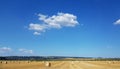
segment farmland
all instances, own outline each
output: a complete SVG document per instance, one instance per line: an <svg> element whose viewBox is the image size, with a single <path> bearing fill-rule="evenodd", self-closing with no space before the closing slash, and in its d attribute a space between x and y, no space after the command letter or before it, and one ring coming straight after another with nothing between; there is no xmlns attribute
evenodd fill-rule
<svg viewBox="0 0 120 69"><path fill-rule="evenodd" d="M0 61L0 69L120 69L120 61L7 61L3 60L5 61ZM46 62L52 64L50 66L46 66L46 64L45 66Z"/></svg>

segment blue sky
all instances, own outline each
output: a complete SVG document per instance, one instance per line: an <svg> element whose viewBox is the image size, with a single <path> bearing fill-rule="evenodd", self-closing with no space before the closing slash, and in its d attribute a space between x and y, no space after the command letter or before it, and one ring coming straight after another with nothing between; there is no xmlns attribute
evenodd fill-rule
<svg viewBox="0 0 120 69"><path fill-rule="evenodd" d="M0 50L0 54L1 56L22 55L29 55L48 56L70 56L91 57L120 57L120 27L120 0L69 0L0 0Z"/></svg>

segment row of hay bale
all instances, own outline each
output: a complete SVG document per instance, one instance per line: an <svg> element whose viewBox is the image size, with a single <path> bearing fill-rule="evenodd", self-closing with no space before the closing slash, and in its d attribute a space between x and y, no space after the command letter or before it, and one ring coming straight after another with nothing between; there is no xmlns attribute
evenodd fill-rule
<svg viewBox="0 0 120 69"><path fill-rule="evenodd" d="M19 64L24 62L18 61L0 61L1 64L5 64L12 63L19 63ZM46 67L51 67L51 63L49 62L45 62L44 60L43 64L44 63ZM30 63L30 61L27 61L27 63Z"/></svg>
<svg viewBox="0 0 120 69"><path fill-rule="evenodd" d="M6 61L0 61L1 64L8 64L8 62Z"/></svg>
<svg viewBox="0 0 120 69"><path fill-rule="evenodd" d="M0 64L4 64L13 63L19 63L19 64L24 62L22 61L0 61ZM25 62L28 63L30 63L30 61Z"/></svg>
<svg viewBox="0 0 120 69"><path fill-rule="evenodd" d="M98 63L99 62L101 64L120 64L120 61L83 61L85 62L92 63L90 62L94 63ZM77 63L81 63L81 61L72 61L69 63L73 64Z"/></svg>
<svg viewBox="0 0 120 69"><path fill-rule="evenodd" d="M106 63L111 64L120 64L120 61L109 61Z"/></svg>

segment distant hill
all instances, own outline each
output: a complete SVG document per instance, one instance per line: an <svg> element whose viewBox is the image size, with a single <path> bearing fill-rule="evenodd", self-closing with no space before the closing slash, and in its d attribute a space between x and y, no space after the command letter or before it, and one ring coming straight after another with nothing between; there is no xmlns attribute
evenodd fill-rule
<svg viewBox="0 0 120 69"><path fill-rule="evenodd" d="M67 60L65 61L69 60L76 61L76 60L83 61L89 61L87 60L91 61L95 61L108 60L112 60L110 61L115 60L120 61L120 58L104 58L100 57L96 58L90 57L73 57L59 56L0 56L0 60L24 60L37 61L48 61L57 60L55 61L60 60Z"/></svg>

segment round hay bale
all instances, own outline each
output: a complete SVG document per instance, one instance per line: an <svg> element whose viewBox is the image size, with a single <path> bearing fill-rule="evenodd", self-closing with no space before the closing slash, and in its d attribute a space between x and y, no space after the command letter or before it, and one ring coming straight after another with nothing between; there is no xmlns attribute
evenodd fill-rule
<svg viewBox="0 0 120 69"><path fill-rule="evenodd" d="M72 62L71 60L71 64L74 64L73 60Z"/></svg>
<svg viewBox="0 0 120 69"><path fill-rule="evenodd" d="M108 64L111 64L111 61L109 61Z"/></svg>
<svg viewBox="0 0 120 69"><path fill-rule="evenodd" d="M47 62L45 64L46 67L50 67L51 65L51 63Z"/></svg>
<svg viewBox="0 0 120 69"><path fill-rule="evenodd" d="M5 63L6 64L8 64L7 60Z"/></svg>

